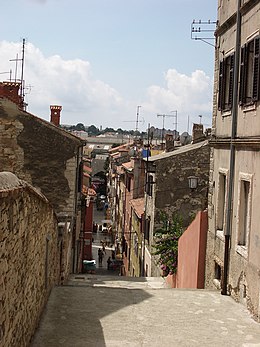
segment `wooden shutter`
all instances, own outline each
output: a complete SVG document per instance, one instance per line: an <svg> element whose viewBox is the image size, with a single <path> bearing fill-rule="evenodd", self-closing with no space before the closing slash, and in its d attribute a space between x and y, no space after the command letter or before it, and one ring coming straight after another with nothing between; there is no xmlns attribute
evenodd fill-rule
<svg viewBox="0 0 260 347"><path fill-rule="evenodd" d="M223 103L224 103L224 69L224 61L220 61L219 70L219 75L218 92L218 110L222 111L224 107Z"/></svg>
<svg viewBox="0 0 260 347"><path fill-rule="evenodd" d="M253 79L253 84L252 97L253 101L255 101L260 100L260 66L259 47L259 42L260 40L258 36L254 41L254 52Z"/></svg>
<svg viewBox="0 0 260 347"><path fill-rule="evenodd" d="M233 54L228 58L230 59L229 72L229 88L228 93L229 91L228 100L228 109L230 109L232 108L233 92L234 74L234 54Z"/></svg>
<svg viewBox="0 0 260 347"><path fill-rule="evenodd" d="M246 57L246 46L242 46L244 47L241 47L241 51L240 68L240 77L239 96L239 101L240 105L241 105L245 104L246 96Z"/></svg>

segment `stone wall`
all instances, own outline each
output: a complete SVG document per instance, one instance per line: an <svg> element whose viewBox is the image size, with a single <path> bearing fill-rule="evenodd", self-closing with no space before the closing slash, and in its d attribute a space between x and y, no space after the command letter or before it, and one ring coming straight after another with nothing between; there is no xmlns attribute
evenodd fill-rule
<svg viewBox="0 0 260 347"><path fill-rule="evenodd" d="M25 182L20 180L13 173L0 173L0 313L0 347L27 347L33 334L52 287L58 282L59 267L58 238L58 231L57 222L52 209L46 198Z"/></svg>

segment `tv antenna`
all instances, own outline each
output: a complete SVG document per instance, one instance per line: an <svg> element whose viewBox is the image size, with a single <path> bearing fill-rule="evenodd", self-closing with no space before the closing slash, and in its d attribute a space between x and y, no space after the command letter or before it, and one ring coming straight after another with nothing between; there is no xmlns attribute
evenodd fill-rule
<svg viewBox="0 0 260 347"><path fill-rule="evenodd" d="M174 117L176 120L176 125L177 123L177 111L172 111L170 112L175 112L175 114L174 115L162 114L157 114L157 117L162 117L162 145L163 147L164 136L165 128L164 126L165 122L165 118L168 117Z"/></svg>
<svg viewBox="0 0 260 347"><path fill-rule="evenodd" d="M15 82L19 81L21 82L20 91L20 95L22 99L23 104L25 107L24 99L25 95L24 70L24 65L25 47L25 39L23 39L22 50L22 58L18 58L18 54L17 54L15 59L11 59L10 61L15 61ZM21 63L21 78L19 79L17 79L17 74L18 64L19 60Z"/></svg>
<svg viewBox="0 0 260 347"><path fill-rule="evenodd" d="M139 111L142 106L140 105L137 106L136 120L134 121L122 121L124 122L128 122L132 123L135 122L135 133L137 137L138 128L138 124L140 123L144 124L145 122L144 118L142 118L142 120L139 119L140 111Z"/></svg>
<svg viewBox="0 0 260 347"><path fill-rule="evenodd" d="M210 42L207 41L209 40L213 40L215 39L214 34L216 27L217 22L215 21L208 20L208 21L197 20L193 20L192 24L191 25L191 39L194 40L199 40L212 46L215 47L215 45Z"/></svg>
<svg viewBox="0 0 260 347"><path fill-rule="evenodd" d="M9 72L0 72L0 74L9 74L9 81L11 82L12 71L11 68Z"/></svg>

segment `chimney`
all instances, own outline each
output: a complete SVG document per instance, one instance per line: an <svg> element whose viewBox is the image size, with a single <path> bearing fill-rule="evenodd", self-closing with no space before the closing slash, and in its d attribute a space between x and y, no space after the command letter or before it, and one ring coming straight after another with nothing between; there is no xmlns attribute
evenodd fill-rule
<svg viewBox="0 0 260 347"><path fill-rule="evenodd" d="M166 147L166 152L170 152L174 150L174 138L173 134L167 134L165 135Z"/></svg>
<svg viewBox="0 0 260 347"><path fill-rule="evenodd" d="M21 96L19 95L20 83L14 82L0 82L0 97L4 97L10 100L16 104L19 108L23 108L23 104Z"/></svg>
<svg viewBox="0 0 260 347"><path fill-rule="evenodd" d="M50 118L51 116L50 122L57 126L61 125L60 124L60 113L62 109L62 106L55 105L51 105L50 107L51 113Z"/></svg>
<svg viewBox="0 0 260 347"><path fill-rule="evenodd" d="M193 124L192 138L192 142L195 143L205 140L205 136L203 130L203 124Z"/></svg>

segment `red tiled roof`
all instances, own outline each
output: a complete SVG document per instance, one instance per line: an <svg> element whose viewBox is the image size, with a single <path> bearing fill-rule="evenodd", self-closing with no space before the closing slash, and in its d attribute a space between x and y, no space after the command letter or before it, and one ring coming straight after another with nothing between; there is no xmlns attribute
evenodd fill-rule
<svg viewBox="0 0 260 347"><path fill-rule="evenodd" d="M130 204L131 204L135 212L140 219L144 213L144 198L136 198L138 199L134 199L130 200Z"/></svg>
<svg viewBox="0 0 260 347"><path fill-rule="evenodd" d="M122 165L125 169L130 170L128 169L133 169L133 164L131 160L130 162L124 163Z"/></svg>
<svg viewBox="0 0 260 347"><path fill-rule="evenodd" d="M89 172L87 173L92 173L92 168L88 166L84 165L83 168L83 170Z"/></svg>

